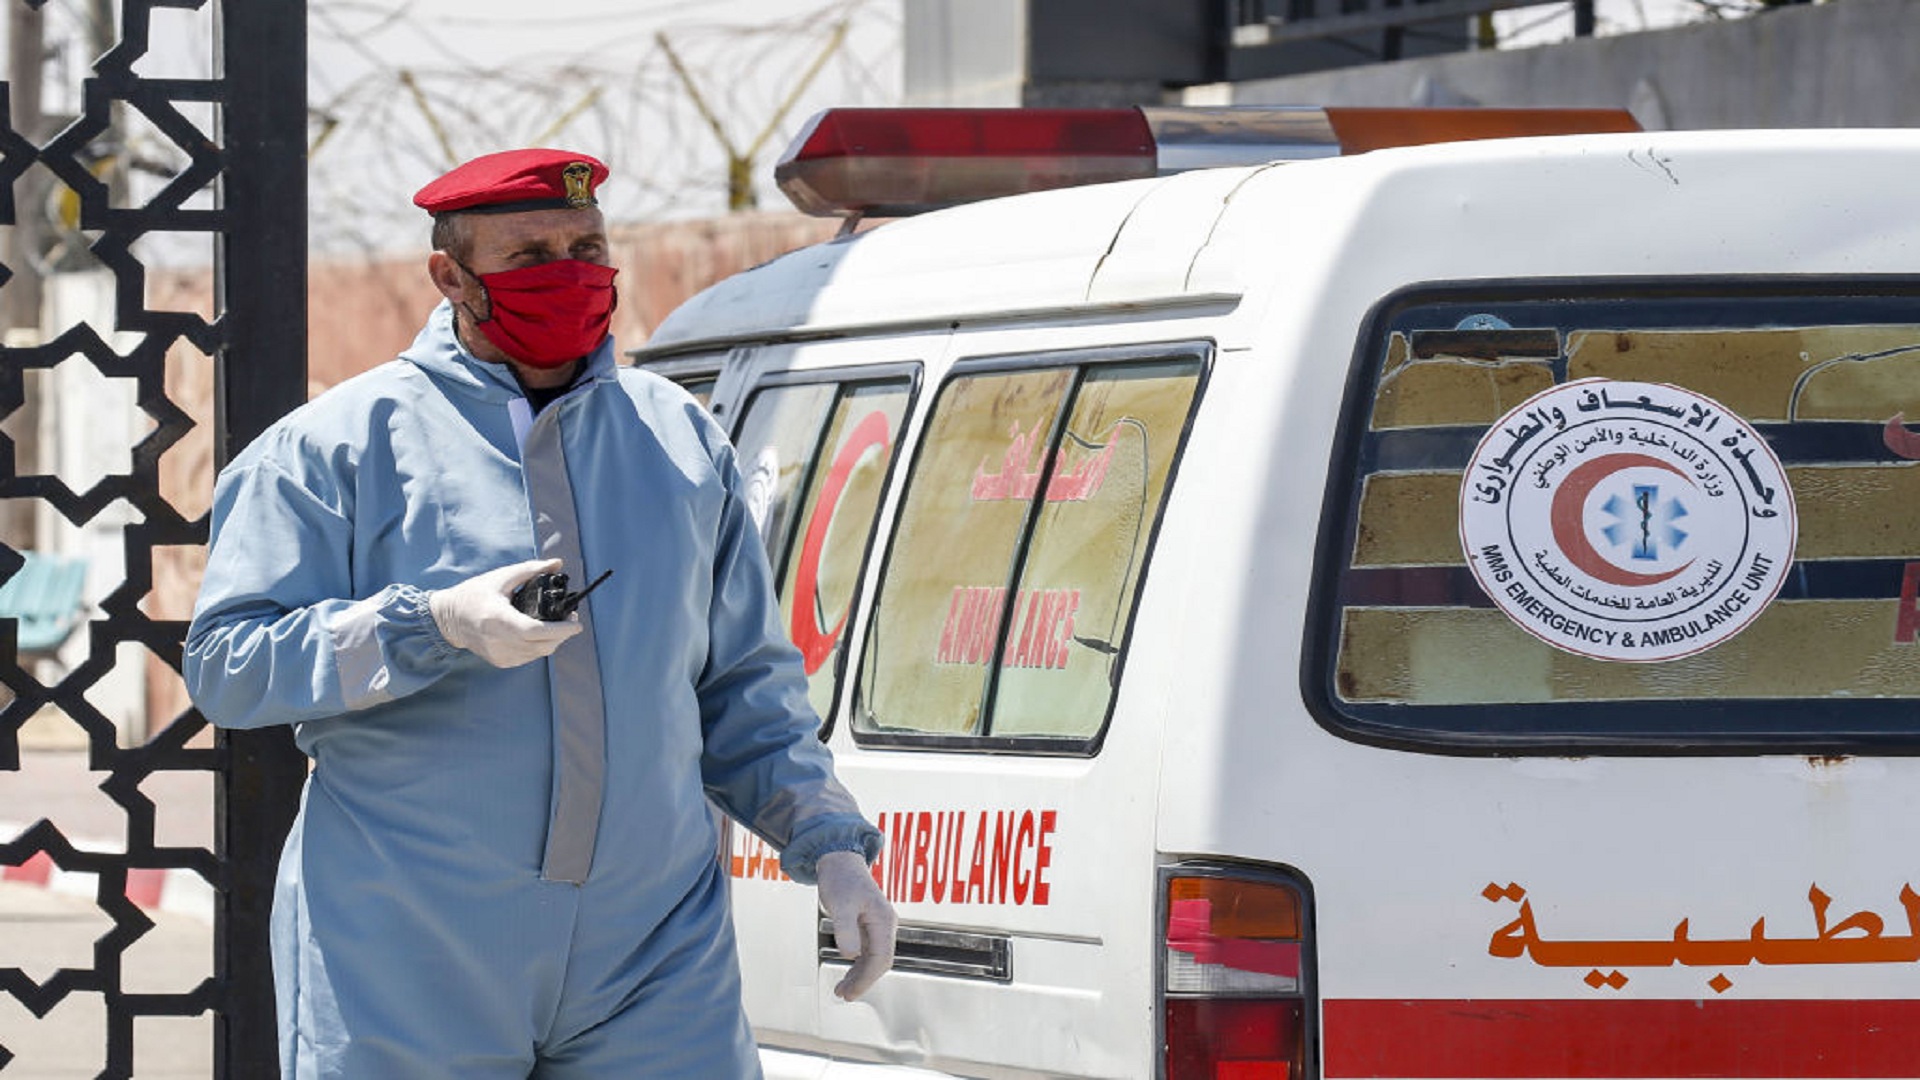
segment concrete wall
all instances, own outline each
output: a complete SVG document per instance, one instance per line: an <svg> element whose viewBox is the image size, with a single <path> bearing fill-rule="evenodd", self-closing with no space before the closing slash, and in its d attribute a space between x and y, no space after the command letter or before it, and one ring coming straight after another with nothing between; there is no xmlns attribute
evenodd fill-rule
<svg viewBox="0 0 1920 1080"><path fill-rule="evenodd" d="M916 106L1003 107L1020 105L1027 78L1027 0L903 0L903 104Z"/></svg>
<svg viewBox="0 0 1920 1080"><path fill-rule="evenodd" d="M1456 105L1629 107L1649 129L1876 126L1920 126L1920 4L1912 0L1835 0L1824 4L1773 9L1746 19L1517 50L1470 53L1231 85L1228 92L1233 104L1332 104L1352 106Z"/></svg>

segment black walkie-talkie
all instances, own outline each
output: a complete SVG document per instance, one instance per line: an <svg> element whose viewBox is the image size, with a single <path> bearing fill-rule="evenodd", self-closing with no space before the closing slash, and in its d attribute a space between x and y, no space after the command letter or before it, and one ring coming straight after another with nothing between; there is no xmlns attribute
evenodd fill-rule
<svg viewBox="0 0 1920 1080"><path fill-rule="evenodd" d="M568 591L569 576L562 572L543 573L528 580L511 595L511 602L515 608L528 616L545 621L561 621L575 611L585 596L599 586L613 572L610 567L584 589L574 592Z"/></svg>

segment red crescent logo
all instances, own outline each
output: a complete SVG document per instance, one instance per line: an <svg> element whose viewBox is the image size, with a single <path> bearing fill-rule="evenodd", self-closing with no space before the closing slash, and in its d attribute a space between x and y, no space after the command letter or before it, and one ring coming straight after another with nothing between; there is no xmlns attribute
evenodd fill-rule
<svg viewBox="0 0 1920 1080"><path fill-rule="evenodd" d="M889 423L884 413L874 410L859 422L830 466L803 539L794 584L795 589L789 634L803 656L805 674L814 675L831 654L846 623L847 613L842 611L839 622L829 631L819 626L815 614L818 586L817 576L825 540L837 509L837 503L856 465L869 449L887 450L889 443Z"/></svg>
<svg viewBox="0 0 1920 1080"><path fill-rule="evenodd" d="M1687 480L1686 474L1672 464L1643 454L1626 453L1606 455L1581 464L1570 472L1555 493L1551 505L1551 529L1556 542L1571 563L1590 577L1608 584L1623 587L1649 586L1665 581L1686 570L1692 561L1660 574L1639 574L1620 568L1601 555L1587 539L1583 516L1586 497L1601 481L1622 470L1634 467L1650 467L1665 470Z"/></svg>

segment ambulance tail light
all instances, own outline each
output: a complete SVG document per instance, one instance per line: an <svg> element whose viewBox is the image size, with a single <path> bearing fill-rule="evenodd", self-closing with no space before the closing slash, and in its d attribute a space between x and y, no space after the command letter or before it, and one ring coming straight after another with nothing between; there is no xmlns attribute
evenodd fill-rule
<svg viewBox="0 0 1920 1080"><path fill-rule="evenodd" d="M1310 1029L1306 963L1306 904L1299 885L1269 876L1248 876L1226 869L1176 867L1166 879L1164 980L1163 987L1164 1080L1302 1080L1308 1073Z"/></svg>
<svg viewBox="0 0 1920 1080"><path fill-rule="evenodd" d="M853 108L826 110L808 121L775 167L776 181L796 207L815 216L900 216L1010 194L1161 175L1189 170L1351 154L1394 146L1515 136L1640 130L1629 112L1609 109L1558 109L1239 107L1211 108L1131 107L1082 109Z"/></svg>

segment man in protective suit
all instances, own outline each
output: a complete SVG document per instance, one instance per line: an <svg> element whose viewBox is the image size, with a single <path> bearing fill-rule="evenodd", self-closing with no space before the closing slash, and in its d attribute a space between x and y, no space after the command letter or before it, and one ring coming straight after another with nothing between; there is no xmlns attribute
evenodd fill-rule
<svg viewBox="0 0 1920 1080"><path fill-rule="evenodd" d="M401 358L335 387L265 432L224 470L217 484L208 567L188 639L184 674L197 705L218 726L291 725L314 766L280 864L272 930L283 1074L289 1080L719 1078L757 1075L708 797L779 849L788 874L817 888L852 968L835 992L854 999L891 965L895 918L868 871L881 839L836 778L808 702L799 657L781 633L769 570L743 500L732 447L698 403L666 380L617 364L607 325L615 300L604 222L594 196L608 169L585 154L533 149L479 157L427 185L414 201L435 216L428 272L445 299ZM575 587L613 571L575 610L549 622L516 609L511 595L539 573L566 572Z"/></svg>

